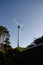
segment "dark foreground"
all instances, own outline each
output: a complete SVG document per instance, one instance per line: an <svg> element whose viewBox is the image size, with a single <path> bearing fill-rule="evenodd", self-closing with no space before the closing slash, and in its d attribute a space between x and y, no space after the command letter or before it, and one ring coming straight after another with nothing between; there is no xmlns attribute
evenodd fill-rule
<svg viewBox="0 0 43 65"><path fill-rule="evenodd" d="M15 59L15 61L16 65L19 65L17 64L21 65L20 64L24 65L22 64L31 65L43 65L43 44L38 46L37 46L27 50L19 54L16 54Z"/></svg>
<svg viewBox="0 0 43 65"><path fill-rule="evenodd" d="M43 65L43 44L37 46L29 49L31 48L20 53L17 53L14 55L14 53L13 52L11 52L11 55L9 55L9 57L7 56L7 59L6 58L3 59L4 56L0 53L0 65L24 65L25 64L25 65ZM2 55L3 57L1 57ZM10 56L11 56L11 57Z"/></svg>

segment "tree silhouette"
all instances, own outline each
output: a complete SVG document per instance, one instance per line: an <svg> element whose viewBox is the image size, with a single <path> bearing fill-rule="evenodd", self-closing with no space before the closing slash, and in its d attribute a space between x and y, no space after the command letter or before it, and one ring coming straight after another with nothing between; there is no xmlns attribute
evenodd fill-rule
<svg viewBox="0 0 43 65"><path fill-rule="evenodd" d="M41 37L35 40L34 39L34 43L37 44L35 45L43 43L43 36L41 36Z"/></svg>
<svg viewBox="0 0 43 65"><path fill-rule="evenodd" d="M9 32L7 28L2 26L0 26L0 43L4 43L4 40L7 38L9 38Z"/></svg>
<svg viewBox="0 0 43 65"><path fill-rule="evenodd" d="M8 45L10 44L9 38L6 38L5 42L7 46Z"/></svg>

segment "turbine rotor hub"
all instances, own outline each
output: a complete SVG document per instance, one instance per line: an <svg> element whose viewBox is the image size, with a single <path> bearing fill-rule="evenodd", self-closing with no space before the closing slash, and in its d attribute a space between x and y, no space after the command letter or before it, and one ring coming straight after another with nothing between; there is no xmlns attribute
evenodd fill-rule
<svg viewBox="0 0 43 65"><path fill-rule="evenodd" d="M18 28L20 28L20 25L18 25Z"/></svg>

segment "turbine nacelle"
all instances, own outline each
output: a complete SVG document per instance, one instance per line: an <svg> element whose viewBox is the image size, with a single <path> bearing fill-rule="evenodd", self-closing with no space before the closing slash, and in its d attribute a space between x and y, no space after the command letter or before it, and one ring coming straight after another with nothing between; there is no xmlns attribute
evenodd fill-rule
<svg viewBox="0 0 43 65"><path fill-rule="evenodd" d="M19 28L22 26L18 25L18 29Z"/></svg>
<svg viewBox="0 0 43 65"><path fill-rule="evenodd" d="M16 27L20 28L24 25L19 25Z"/></svg>

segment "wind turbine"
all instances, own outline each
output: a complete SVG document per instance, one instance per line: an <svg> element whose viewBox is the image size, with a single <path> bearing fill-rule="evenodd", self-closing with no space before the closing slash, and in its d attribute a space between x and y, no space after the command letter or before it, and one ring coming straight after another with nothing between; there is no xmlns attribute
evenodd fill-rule
<svg viewBox="0 0 43 65"><path fill-rule="evenodd" d="M19 37L20 33L20 29L23 25L18 24L16 20L14 18L13 20L17 26L18 31L17 42L17 47L19 47L20 38Z"/></svg>

